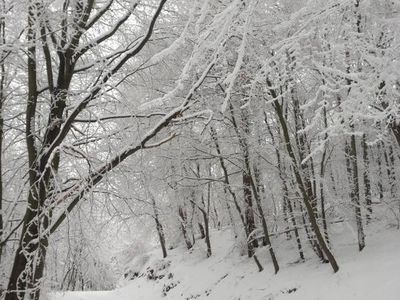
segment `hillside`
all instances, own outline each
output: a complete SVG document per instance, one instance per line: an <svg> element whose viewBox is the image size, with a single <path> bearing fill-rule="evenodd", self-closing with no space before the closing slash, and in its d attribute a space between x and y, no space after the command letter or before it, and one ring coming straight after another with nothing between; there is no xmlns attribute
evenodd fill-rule
<svg viewBox="0 0 400 300"><path fill-rule="evenodd" d="M235 243L229 230L212 232L213 252L212 257L206 258L202 241L197 241L191 254L184 248L173 249L166 260L159 260L160 254L157 249L148 255L148 261L138 270L141 264L146 260L146 256L135 260L130 267L132 280L121 280L121 287L113 291L97 292L71 292L49 296L51 300L110 300L115 299L124 300L147 299L213 299L217 300L228 299L274 299L281 300L285 299L308 300L351 299L374 300L378 299L395 300L400 298L400 257L398 249L400 248L400 231L393 229L369 229L369 237L367 247L359 254L356 241L352 241L352 229L343 225L336 225L337 234L334 251L340 265L339 273L334 274L328 264L320 264L312 253L307 253L306 263L297 263L295 247L287 246L287 241L277 239L275 242L280 250L277 255L281 265L281 271L275 276L265 249L259 249L257 253L264 267L264 271L260 273L251 259L239 255L240 250Z"/></svg>

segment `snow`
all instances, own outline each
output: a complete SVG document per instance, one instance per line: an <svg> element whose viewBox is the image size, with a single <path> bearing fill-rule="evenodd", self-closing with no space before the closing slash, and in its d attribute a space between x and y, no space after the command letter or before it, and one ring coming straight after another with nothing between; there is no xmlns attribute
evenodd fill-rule
<svg viewBox="0 0 400 300"><path fill-rule="evenodd" d="M225 98L220 110L224 113L226 111L231 95L235 82L242 67L245 55L247 43L247 36L251 21L250 17L253 7L250 7L248 10L249 12L246 19L243 30L242 39L241 43L238 50L238 56L233 71L227 77L224 82L227 86Z"/></svg>
<svg viewBox="0 0 400 300"><path fill-rule="evenodd" d="M332 233L334 240L334 252L340 266L339 272L334 274L329 264L321 264L310 251L306 252L306 262L298 264L295 240L288 241L282 236L272 240L281 268L277 275L273 275L273 268L265 248L258 249L257 255L264 267L264 271L259 273L253 261L245 256L240 256L240 244L235 241L230 230L213 231L211 238L213 254L210 258L206 258L206 249L203 240L198 240L190 252L182 247L169 251L168 257L162 261L160 250L156 249L149 253L150 257L143 267L141 273L147 275L152 268L153 281L143 276L136 277L132 280L125 279L121 280L122 287L113 291L91 292L77 292L55 293L48 295L50 300L109 300L113 299L126 300L144 299L148 300L163 299L213 299L217 300L230 299L283 299L310 300L351 299L370 300L375 299L395 300L400 299L400 257L398 250L400 246L400 231L395 229L367 229L367 247L359 254L355 238L345 224L337 224ZM163 297L163 287L165 291L167 285L172 287Z"/></svg>

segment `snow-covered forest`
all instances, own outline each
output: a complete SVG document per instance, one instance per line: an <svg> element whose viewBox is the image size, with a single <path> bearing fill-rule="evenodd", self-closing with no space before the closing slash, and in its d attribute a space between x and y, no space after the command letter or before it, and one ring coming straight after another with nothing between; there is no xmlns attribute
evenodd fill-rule
<svg viewBox="0 0 400 300"><path fill-rule="evenodd" d="M400 0L0 0L0 298L4 300L189 299L400 299Z"/></svg>

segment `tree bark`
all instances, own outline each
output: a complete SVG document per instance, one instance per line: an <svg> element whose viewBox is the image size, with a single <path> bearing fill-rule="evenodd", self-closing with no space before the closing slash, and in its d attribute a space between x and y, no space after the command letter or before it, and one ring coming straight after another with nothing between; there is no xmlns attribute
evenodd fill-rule
<svg viewBox="0 0 400 300"><path fill-rule="evenodd" d="M4 129L3 112L3 106L5 98L5 90L4 92L5 84L5 78L6 74L5 67L5 51L0 50L0 242L2 242L4 233L3 214L3 176L2 167L3 161L2 157L3 151L3 133ZM2 14L0 17L0 45L6 45L5 28L5 19ZM0 244L0 265L1 267L2 260L3 246L4 245ZM1 7L0 11L5 12L6 9L4 0L0 3Z"/></svg>
<svg viewBox="0 0 400 300"><path fill-rule="evenodd" d="M304 261L304 255L301 242L300 236L297 227L297 222L294 213L292 204L289 198L289 192L288 187L286 181L284 177L284 173L283 166L279 149L273 133L269 124L267 117L267 113L264 111L264 120L271 138L272 142L275 146L275 152L277 160L277 164L279 175L282 185L283 196L282 200L283 204L287 209L289 213L289 217L293 225L297 245L299 253L300 259Z"/></svg>
<svg viewBox="0 0 400 300"><path fill-rule="evenodd" d="M321 214L325 238L329 247L330 243L329 238L327 223L325 209L325 196L324 192L325 174L325 167L326 161L327 147L326 143L328 142L328 135L329 134L325 133L324 140L324 145L320 166L320 183L319 181L320 187L320 194ZM325 131L328 128L326 111L326 107L324 104L323 111L324 123Z"/></svg>
<svg viewBox="0 0 400 300"><path fill-rule="evenodd" d="M357 228L357 234L359 251L362 251L365 246L365 236L363 228L361 212L360 199L359 183L358 172L356 140L354 134L352 134L350 140L350 145L346 142L345 146L346 152L346 159L348 174L350 181L350 199L355 211L356 224ZM351 128L353 131L353 127L351 124Z"/></svg>
<svg viewBox="0 0 400 300"><path fill-rule="evenodd" d="M158 234L161 250L162 250L163 258L165 258L167 257L167 253L166 246L164 230L162 224L160 220L159 212L157 206L157 204L155 198L151 192L149 191L148 193L151 199L153 210L153 217L156 225L156 229Z"/></svg>
<svg viewBox="0 0 400 300"><path fill-rule="evenodd" d="M282 130L287 151L292 161L294 175L300 191L302 195L304 204L307 210L313 230L316 236L319 245L326 256L331 265L334 272L338 272L339 267L332 253L329 249L323 236L321 233L320 229L314 214L314 210L306 188L303 182L299 169L295 155L292 148L288 130L286 122L284 118L282 108L280 104L277 100L274 100L273 106L280 122ZM278 98L272 95L275 99ZM270 83L268 86L272 86Z"/></svg>
<svg viewBox="0 0 400 300"><path fill-rule="evenodd" d="M178 211L179 218L181 226L181 229L186 246L189 251L193 246L189 238L187 230L187 217L185 209L183 207L179 206Z"/></svg>
<svg viewBox="0 0 400 300"><path fill-rule="evenodd" d="M366 216L367 223L371 220L372 210L371 188L371 185L369 173L369 163L368 146L366 142L366 134L363 134L362 137L363 160L364 166L363 176L364 186L364 194L366 207L367 211Z"/></svg>

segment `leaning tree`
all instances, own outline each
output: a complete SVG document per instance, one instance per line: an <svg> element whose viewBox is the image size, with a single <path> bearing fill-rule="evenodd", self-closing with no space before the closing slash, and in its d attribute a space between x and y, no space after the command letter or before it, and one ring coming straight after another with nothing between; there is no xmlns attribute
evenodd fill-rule
<svg viewBox="0 0 400 300"><path fill-rule="evenodd" d="M145 114L133 113L126 115L101 115L110 110L107 104L118 95L118 87L131 75L158 62L182 45L194 18L189 18L184 30L176 38L166 35L167 30L159 30L157 26L168 28L168 21L173 17L172 10L165 10L167 0L151 1L142 4L138 1L115 1L75 0L55 1L29 0L27 4L27 23L24 35L26 41L18 51L26 54L26 82L25 135L29 182L27 191L26 210L19 228L20 238L14 259L5 300L21 299L28 295L32 300L40 297L40 284L44 275L45 259L50 237L91 189L101 181L107 173L116 167L127 158L141 150L158 146L172 139L176 135L170 130L163 133L164 137L155 140L157 135L173 121L184 118L183 112L192 110L192 99L214 65L218 55L217 47L210 48L207 56L200 59L201 51L194 51L193 57L199 56L196 64L190 63L183 66L178 87L161 97L157 103L169 102L167 112L152 112L152 105L144 106ZM97 143L105 136L115 135L118 130L114 127L102 125L96 128L89 126L94 123L122 118L147 119L148 131L137 134L135 141L126 143L108 154L99 153L97 163L91 163L90 157L96 150ZM155 54L148 50L147 44L158 41L163 40L173 41ZM82 161L88 162L88 169L84 172L75 170L74 166L81 165ZM215 37L215 45L221 45L224 34ZM100 137L96 135L100 127L102 131ZM179 89L180 97L174 97Z"/></svg>

